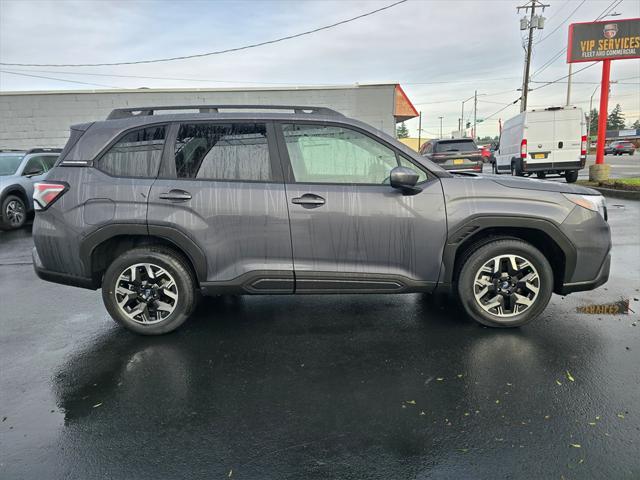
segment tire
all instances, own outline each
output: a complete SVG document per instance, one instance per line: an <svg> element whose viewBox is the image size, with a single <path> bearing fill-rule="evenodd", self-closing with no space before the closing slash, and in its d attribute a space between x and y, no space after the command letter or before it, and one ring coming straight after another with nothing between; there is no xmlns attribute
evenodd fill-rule
<svg viewBox="0 0 640 480"><path fill-rule="evenodd" d="M503 237L471 247L465 252L457 278L457 291L459 300L466 313L480 324L491 327L518 327L530 322L540 315L549 302L553 289L553 272L547 258L532 245L522 240ZM512 264L508 256L513 256L516 260L516 265L522 268L518 274L508 281L505 276L500 282L493 280L489 281L489 276L496 275L483 270L488 265L494 266L496 258L503 258L498 264L505 266ZM523 278L530 277L530 281L521 282L515 278L519 275ZM505 286L505 281L509 284L506 291L498 291L497 289ZM475 282L479 275L481 281L490 282L485 285ZM500 305L489 308L494 302ZM481 296L483 288L489 289Z"/></svg>
<svg viewBox="0 0 640 480"><path fill-rule="evenodd" d="M546 172L537 172L536 174L537 178L541 179L545 179L546 177Z"/></svg>
<svg viewBox="0 0 640 480"><path fill-rule="evenodd" d="M516 162L512 162L511 165L511 175L514 176L524 176L524 175L517 166Z"/></svg>
<svg viewBox="0 0 640 480"><path fill-rule="evenodd" d="M102 290L103 301L108 312L115 321L130 330L143 335L158 335L170 332L179 327L192 313L196 304L195 282L187 263L183 257L170 249L157 246L131 249L117 258L109 265L103 277ZM122 308L118 302L123 302L125 297L129 298ZM152 276L146 266L150 265ZM142 313L134 314L142 308ZM122 292L131 292L126 295Z"/></svg>
<svg viewBox="0 0 640 480"><path fill-rule="evenodd" d="M494 161L492 164L492 174L497 175L499 174L497 168L496 164Z"/></svg>
<svg viewBox="0 0 640 480"><path fill-rule="evenodd" d="M2 202L0 208L0 230L14 230L23 227L27 218L27 208L22 198L15 195L8 195Z"/></svg>
<svg viewBox="0 0 640 480"><path fill-rule="evenodd" d="M566 183L573 183L577 181L579 172L577 171L579 170L572 170L568 171L565 171L564 177L565 176Z"/></svg>

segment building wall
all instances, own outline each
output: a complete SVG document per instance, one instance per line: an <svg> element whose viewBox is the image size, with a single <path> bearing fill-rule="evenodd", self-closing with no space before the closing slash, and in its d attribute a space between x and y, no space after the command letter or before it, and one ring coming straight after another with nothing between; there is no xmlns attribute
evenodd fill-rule
<svg viewBox="0 0 640 480"><path fill-rule="evenodd" d="M104 119L114 108L171 105L228 104L304 105L329 107L349 116L366 122L390 134L395 134L394 102L394 84L338 87L324 87L285 89L195 89L163 90L149 89L127 90L37 92L0 92L0 148L63 147L68 137L70 125Z"/></svg>

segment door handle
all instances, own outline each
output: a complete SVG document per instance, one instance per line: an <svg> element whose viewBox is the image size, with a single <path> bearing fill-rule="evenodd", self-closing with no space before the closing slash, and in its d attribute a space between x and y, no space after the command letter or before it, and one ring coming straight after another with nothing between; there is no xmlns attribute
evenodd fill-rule
<svg viewBox="0 0 640 480"><path fill-rule="evenodd" d="M321 206L325 204L325 200L323 197L313 194L305 194L300 197L296 197L291 200L293 204L301 205L306 208L315 208Z"/></svg>
<svg viewBox="0 0 640 480"><path fill-rule="evenodd" d="M191 200L192 197L190 193L183 190L173 189L168 192L163 193L159 194L159 198L161 199L175 201L186 201Z"/></svg>

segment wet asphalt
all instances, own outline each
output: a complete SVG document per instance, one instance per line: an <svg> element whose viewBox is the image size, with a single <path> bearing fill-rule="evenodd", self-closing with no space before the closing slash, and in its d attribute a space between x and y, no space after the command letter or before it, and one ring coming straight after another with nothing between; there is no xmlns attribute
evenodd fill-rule
<svg viewBox="0 0 640 480"><path fill-rule="evenodd" d="M638 314L613 316L576 314L576 306L631 298L634 311L640 311L640 278L640 202L609 199L614 248L611 281L596 291L555 297L537 322L517 330L488 330L467 319L452 303L434 303L422 295L365 296L227 297L204 299L193 318L174 334L152 338L136 336L114 325L103 308L100 293L45 283L36 278L30 265L30 230L0 234L0 477L4 479L159 479L163 478L312 479L424 479L640 478L640 319Z"/></svg>

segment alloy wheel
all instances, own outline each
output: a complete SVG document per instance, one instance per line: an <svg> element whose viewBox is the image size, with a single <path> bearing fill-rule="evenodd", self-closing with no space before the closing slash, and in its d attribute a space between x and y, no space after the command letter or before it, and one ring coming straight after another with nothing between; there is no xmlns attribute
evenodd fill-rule
<svg viewBox="0 0 640 480"><path fill-rule="evenodd" d="M145 325L153 324L163 321L172 314L178 305L179 294L176 282L166 269L151 263L139 263L127 267L118 277L114 294L119 309L129 318L135 322Z"/></svg>
<svg viewBox="0 0 640 480"><path fill-rule="evenodd" d="M18 200L11 200L6 206L5 214L10 224L15 227L19 226L24 222L26 211L25 213L25 208L22 202Z"/></svg>
<svg viewBox="0 0 640 480"><path fill-rule="evenodd" d="M540 288L540 278L536 269L530 261L520 255L507 254L497 256L484 263L476 273L474 283L474 294L476 301L483 310L492 315L499 317L511 317L521 314L531 307L537 299Z"/></svg>

